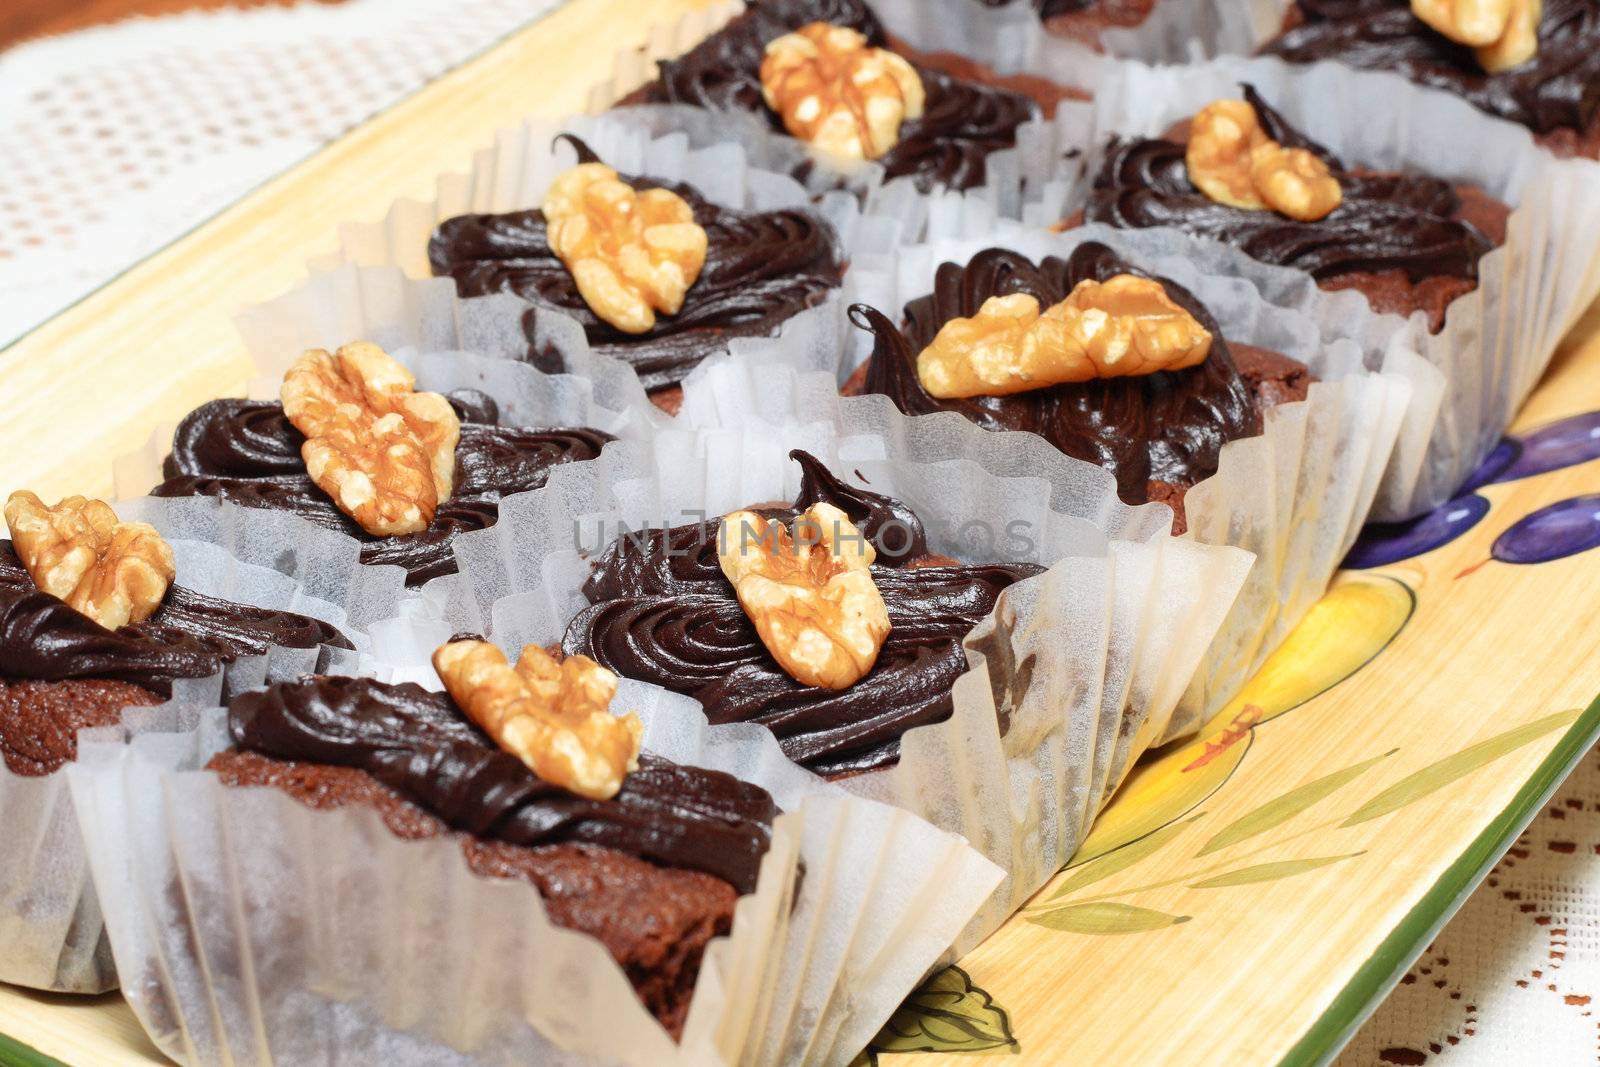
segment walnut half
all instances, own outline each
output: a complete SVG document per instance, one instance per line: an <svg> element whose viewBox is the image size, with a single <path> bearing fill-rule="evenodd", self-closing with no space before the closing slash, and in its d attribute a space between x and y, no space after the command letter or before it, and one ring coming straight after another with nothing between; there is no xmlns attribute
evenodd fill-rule
<svg viewBox="0 0 1600 1067"><path fill-rule="evenodd" d="M580 295L596 316L625 333L640 334L654 328L657 313L676 314L704 266L709 245L705 230L694 221L692 208L682 197L662 187L639 191L620 180L615 170L601 163L583 163L563 173L551 184L542 208L550 246L571 273Z"/></svg>
<svg viewBox="0 0 1600 1067"><path fill-rule="evenodd" d="M1537 54L1539 22L1542 14L1542 0L1410 0L1413 15L1449 39L1473 48L1478 63L1489 73L1498 73L1526 63Z"/></svg>
<svg viewBox="0 0 1600 1067"><path fill-rule="evenodd" d="M735 511L722 519L718 561L763 642L784 670L801 683L831 689L845 689L870 671L891 628L886 606L869 570L876 552L840 508L821 502L808 509L796 524L795 537L780 522L764 520L752 511Z"/></svg>
<svg viewBox="0 0 1600 1067"><path fill-rule="evenodd" d="M1342 190L1325 162L1304 148L1286 148L1266 135L1253 106L1244 100L1218 100L1196 113L1185 157L1190 181L1212 201L1247 210L1272 210L1299 221L1315 221L1327 216L1342 203Z"/></svg>
<svg viewBox="0 0 1600 1067"><path fill-rule="evenodd" d="M365 531L378 537L420 532L430 525L439 503L448 499L452 491L460 419L441 394L414 392L415 379L407 369L373 344L361 342L343 346L334 355L320 349L308 350L287 371L280 393L286 417L306 438L301 450L310 477Z"/></svg>
<svg viewBox="0 0 1600 1067"><path fill-rule="evenodd" d="M626 774L637 770L642 726L637 715L613 716L608 708L617 686L617 676L585 656L571 656L559 662L539 646L525 646L514 669L497 647L484 641L468 640L449 642L435 651L431 661L455 703L503 748L520 759L538 778L580 796L603 801L619 793Z"/></svg>
<svg viewBox="0 0 1600 1067"><path fill-rule="evenodd" d="M109 630L146 619L158 609L176 573L172 550L156 529L147 523L121 522L106 502L75 495L49 508L31 491L16 491L8 499L3 511L17 556L38 587Z"/></svg>
<svg viewBox="0 0 1600 1067"><path fill-rule="evenodd" d="M866 46L866 38L854 29L818 21L769 42L759 73L765 102L780 115L790 134L830 153L855 159L878 159L899 141L901 122L922 116L926 95L919 75L904 58L888 50Z"/></svg>
<svg viewBox="0 0 1600 1067"><path fill-rule="evenodd" d="M974 317L950 319L917 358L919 382L930 395L943 399L1003 395L1068 383L1183 369L1197 365L1209 355L1213 337L1193 316L1172 301L1158 281L1122 273L1102 283L1086 278L1064 300L1041 313L1037 298L1023 293L988 298Z"/></svg>

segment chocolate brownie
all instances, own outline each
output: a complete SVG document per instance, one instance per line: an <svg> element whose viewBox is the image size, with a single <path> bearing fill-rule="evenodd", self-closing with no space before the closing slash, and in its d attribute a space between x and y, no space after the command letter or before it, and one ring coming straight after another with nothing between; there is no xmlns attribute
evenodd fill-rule
<svg viewBox="0 0 1600 1067"><path fill-rule="evenodd" d="M1081 217L1121 228L1168 226L1235 245L1256 259L1309 272L1324 289L1354 288L1363 293L1376 310L1407 315L1422 309L1434 333L1442 329L1446 307L1458 296L1477 287L1479 260L1502 240L1510 209L1475 187L1458 187L1437 178L1346 167L1329 150L1304 136L1247 85L1244 92L1268 136L1285 146L1306 149L1326 162L1341 188L1342 203L1323 219L1302 222L1270 210L1241 209L1213 201L1190 181L1186 160L1187 123L1162 138L1112 141Z"/></svg>
<svg viewBox="0 0 1600 1067"><path fill-rule="evenodd" d="M755 505L759 514L789 522L819 501L838 506L878 549L871 574L888 610L891 629L870 672L844 690L808 686L792 678L769 653L722 571L717 554L720 520L620 536L599 554L583 592L591 606L570 620L562 644L564 652L586 654L620 675L663 687L698 699L712 723L755 722L772 730L788 758L826 777L838 778L892 765L898 760L902 734L916 726L944 721L953 713L951 686L969 668L962 640L988 615L1004 588L1044 570L1035 564L967 565L929 554L923 522L900 500L846 485L808 453L790 452L804 470L801 491L792 505Z"/></svg>
<svg viewBox="0 0 1600 1067"><path fill-rule="evenodd" d="M777 808L766 791L718 772L683 766L645 754L612 800L581 798L538 779L515 757L495 746L444 694L363 679L320 677L236 697L229 707L229 726L236 748L216 755L208 766L229 786L270 786L315 809L358 805L375 809L392 832L406 839L452 834L460 841L471 870L486 877L526 879L540 891L552 922L597 937L623 969L646 1006L675 1037L681 1031L706 943L729 930L737 896L754 890Z"/></svg>
<svg viewBox="0 0 1600 1067"><path fill-rule="evenodd" d="M494 525L502 496L543 487L555 465L595 458L612 436L589 428L532 429L500 426L497 404L479 392L465 391L449 396L461 420L453 495L439 505L431 526L422 533L382 537L368 534L310 479L300 453L305 438L288 420L279 401L214 400L192 411L180 424L164 468L165 480L151 492L158 497L205 495L224 498L246 506L292 511L323 527L341 531L363 542L361 561L366 564L394 564L406 569L408 586L457 570L450 542L456 533Z"/></svg>
<svg viewBox="0 0 1600 1067"><path fill-rule="evenodd" d="M1075 40L1097 51L1103 51L1101 35L1105 30L1136 27L1147 20L1158 0L977 0L985 6L1000 7L1019 2L1030 3L1037 11L1047 30L1055 35Z"/></svg>
<svg viewBox="0 0 1600 1067"><path fill-rule="evenodd" d="M124 707L157 705L169 696L174 679L208 677L239 656L264 654L274 645L292 648L353 647L335 628L306 616L231 603L172 585L158 609L146 620L110 631L51 595L38 590L7 540L0 540L0 755L11 772L35 777L49 774L76 758L76 737L80 728L117 725Z"/></svg>
<svg viewBox="0 0 1600 1067"><path fill-rule="evenodd" d="M1528 127L1538 142L1558 154L1600 158L1600 3L1595 0L1543 0L1536 55L1528 62L1498 73L1487 73L1470 49L1438 32L1412 14L1409 0L1297 0L1288 9L1282 33L1263 47L1262 52L1298 64L1332 59L1353 67L1394 72L1414 82L1461 96L1486 113Z"/></svg>
<svg viewBox="0 0 1600 1067"><path fill-rule="evenodd" d="M776 133L786 132L779 116L764 104L760 74L765 47L770 41L818 21L858 30L874 48L890 45L883 26L862 0L754 0L741 15L680 58L661 61L659 77L621 102L686 104L724 111L742 111L766 118ZM877 160L890 178L910 176L924 192L937 186L965 189L985 184L986 160L990 153L1015 146L1017 128L1039 113L1035 103L1022 94L954 76L928 66L917 67L926 94L923 116L902 123L899 141Z"/></svg>
<svg viewBox="0 0 1600 1067"><path fill-rule="evenodd" d="M1314 377L1303 364L1277 353L1229 341L1199 298L1170 280L1158 278L1172 300L1191 314L1213 337L1210 353L1200 365L1181 370L1055 386L1002 396L939 400L922 388L916 359L949 320L973 316L989 297L1028 292L1044 309L1062 301L1083 280L1103 281L1120 274L1150 277L1098 242L1086 242L1065 259L1053 256L1037 264L1016 252L995 248L978 253L965 266L946 262L937 269L932 292L907 304L901 326L876 309L856 304L851 317L874 336L874 353L843 389L846 394L883 393L910 416L953 410L989 430L1020 430L1037 433L1066 454L1100 465L1116 477L1121 498L1132 505L1157 500L1173 506L1175 532L1187 529L1182 497L1189 487L1216 472L1223 444L1261 433L1265 408L1304 398Z"/></svg>

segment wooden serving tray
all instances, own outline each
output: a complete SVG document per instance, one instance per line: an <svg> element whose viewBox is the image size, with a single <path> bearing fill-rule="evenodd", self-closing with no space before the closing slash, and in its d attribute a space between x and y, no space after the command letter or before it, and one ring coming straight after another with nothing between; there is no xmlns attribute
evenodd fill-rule
<svg viewBox="0 0 1600 1067"><path fill-rule="evenodd" d="M859 1061L953 1067L952 1052L1012 1053L1019 1064L1308 1064L1325 1062L1384 996L1600 734L1600 551L1583 551L1537 564L1502 561L1600 541L1600 458L1484 487L1435 521L1462 531L1442 547L1385 567L1347 572L1245 691L1193 741L1146 759L1101 818L1077 859L994 937L915 994ZM466 167L471 152L530 113L557 116L582 110L588 87L611 71L615 49L642 45L648 29L635 0L573 0L355 130L0 353L1 487L29 486L45 496L111 492L110 461L207 398L238 391L250 372L230 318L239 307L274 297L302 277L306 259L333 248L338 223L379 218L397 197L430 195L436 173ZM0 987L0 1064L117 1067L163 1063L118 995L74 999ZM1518 421L1518 432L1600 410L1600 308L1576 331ZM665 24L707 2L652 0L649 19ZM1567 459L1594 455L1599 432L1564 436Z"/></svg>

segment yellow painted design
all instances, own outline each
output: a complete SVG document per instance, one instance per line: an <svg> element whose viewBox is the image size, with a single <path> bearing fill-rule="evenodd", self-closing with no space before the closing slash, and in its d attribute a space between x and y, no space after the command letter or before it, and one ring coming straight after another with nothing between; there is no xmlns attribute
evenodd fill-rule
<svg viewBox="0 0 1600 1067"><path fill-rule="evenodd" d="M1414 592L1404 583L1381 574L1342 574L1245 687L1200 732L1196 740L1173 748L1136 767L1097 821L1073 860L1073 867L1138 840L1181 817L1210 796L1232 774L1249 748L1255 727L1309 701L1355 673L1388 645L1411 618L1415 605Z"/></svg>

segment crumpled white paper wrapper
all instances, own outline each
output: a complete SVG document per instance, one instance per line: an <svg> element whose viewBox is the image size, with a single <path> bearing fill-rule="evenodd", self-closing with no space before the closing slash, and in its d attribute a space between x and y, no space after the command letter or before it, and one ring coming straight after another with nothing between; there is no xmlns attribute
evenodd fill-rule
<svg viewBox="0 0 1600 1067"><path fill-rule="evenodd" d="M1559 160L1536 146L1525 128L1489 117L1453 95L1417 86L1393 74L1354 71L1335 62L1293 67L1273 58L1225 58L1190 67L1151 68L1137 63L1114 64L1097 90L1082 193L1098 166L1101 147L1112 136L1155 136L1211 99L1239 97L1241 81L1255 85L1267 102L1348 164L1409 171L1480 186L1513 207L1506 243L1480 260L1478 289L1452 302L1442 332L1430 335L1422 312L1408 319L1375 315L1361 297L1320 306L1367 336L1381 335L1385 326L1403 332L1403 343L1421 354L1437 373L1407 415L1408 436L1426 424L1429 436L1414 479L1397 471L1385 480L1372 518L1391 521L1420 514L1448 500L1498 440L1566 334L1600 293L1600 164L1586 160Z"/></svg>
<svg viewBox="0 0 1600 1067"><path fill-rule="evenodd" d="M929 292L939 263L965 262L984 247L1009 247L1035 259L1068 254L1084 241L1101 240L1136 265L1188 288L1212 311L1227 338L1282 352L1310 365L1319 378L1306 400L1269 409L1262 435L1225 444L1217 473L1190 489L1185 497L1189 539L1211 545L1231 545L1255 553L1256 565L1158 744L1193 731L1239 689L1321 594L1366 519L1395 447L1418 379L1431 369L1400 343L1342 336L1331 313L1321 324L1300 311L1271 304L1257 287L1282 277L1221 244L1189 241L1172 234L1085 227L1060 236L1014 226L977 237L902 248L893 273L857 276L857 289L897 322L906 303ZM746 427L759 418L778 423L831 419L868 426L891 441L918 441L910 455L926 456L926 438L949 437L937 454L968 448L1011 454L1004 471L1049 477L1064 509L1103 527L1111 537L1141 536L1126 516L1159 513L1170 524L1166 505L1148 504L1133 510L1117 503L1112 476L1091 464L1066 457L1034 434L987 432L954 412L908 418L883 396L829 397L872 348L863 330L853 341L798 345L790 338L733 345L731 357L700 368L687 384L682 420L696 425ZM774 364L793 369L794 379L781 385Z"/></svg>
<svg viewBox="0 0 1600 1067"><path fill-rule="evenodd" d="M67 788L65 768L41 777L16 775L0 763L0 981L55 992L99 993L116 987L117 979ZM218 528L238 533L237 516L198 516L196 508L168 508L159 500L154 507L118 505L120 518L153 522L174 550L178 584L196 592L245 604L307 614L339 627L358 647L363 643L342 606L315 596L303 583L200 539ZM154 707L125 709L122 727L82 731L80 741L112 739L153 731L191 728L200 709L216 703L224 694L322 669L359 663L360 654L324 646L318 649L272 648L266 655L243 657L212 677L174 680L171 699ZM326 540L314 547L300 546L307 555L331 564ZM222 512L214 500L204 510Z"/></svg>
<svg viewBox="0 0 1600 1067"><path fill-rule="evenodd" d="M800 467L786 455L793 447L811 451L843 477L907 501L928 526L930 549L973 562L1033 561L1051 565L1048 573L1012 587L967 640L971 670L956 683L952 719L907 732L898 766L841 780L843 789L902 807L965 837L1010 875L956 945L961 952L992 930L1071 857L1090 819L1139 754L1169 732L1171 714L1249 568L1249 554L1172 539L1165 507L1129 508L1117 501L1108 475L1087 465L1058 479L1036 476L1020 460L1024 449L1003 449L959 418L915 426L869 402L841 407L831 381L771 364L753 381L736 360L719 364L760 403L733 396L747 421L719 429L665 431L653 441L614 445L597 461L560 470L544 489L507 500L500 526L455 541L461 574L429 585L449 588L449 609L419 650L461 630L482 632L506 648L556 642L585 602L580 590L589 566L579 551L596 552L626 525L690 522L798 492ZM622 701L659 702L665 715L697 719L700 706L692 699L624 680ZM1126 532L1120 540L1105 536L1109 520ZM1010 712L1010 730L1000 735L999 712ZM821 393L815 406L796 387ZM1031 546L1007 539L1018 528Z"/></svg>
<svg viewBox="0 0 1600 1067"><path fill-rule="evenodd" d="M885 181L881 165L828 154L785 134L776 133L758 117L742 112L714 112L690 106L648 104L614 108L629 94L656 77L658 60L683 55L743 11L743 4L731 4L688 15L675 23L657 28L646 50L618 53L612 74L590 90L589 110L659 131L677 129L698 140L708 129L722 139L758 147L772 169L792 170L796 162L809 161L804 180L817 192L841 183L865 199L869 214L900 222L904 240L915 240L920 233L917 224L926 199L909 175ZM980 201L1000 217L1055 219L1074 186L1076 168L1065 154L1078 143L1078 128L1069 121L1049 120L1039 116L1018 126L1015 146L988 154L985 160L985 184L957 193L943 189L934 190L933 197L954 196ZM858 241L855 247L870 251L872 245ZM915 8L920 0L906 0Z"/></svg>
<svg viewBox="0 0 1600 1067"><path fill-rule="evenodd" d="M1183 64L1223 54L1245 54L1282 22L1285 0L1157 0L1147 19L1136 27L1111 27L1102 32L1100 53L1080 42L1048 32L1031 0L1019 0L1001 7L987 7L974 0L866 0L891 32L921 50L954 52L979 62L1002 74L1027 73L1065 85L1093 90L1109 59L1126 59L1154 63Z"/></svg>
<svg viewBox="0 0 1600 1067"><path fill-rule="evenodd" d="M729 770L768 789L783 808L755 892L738 901L732 932L706 950L681 1044L675 1044L641 1005L621 970L598 940L550 924L538 892L525 881L481 878L469 872L457 839L400 840L367 809L313 810L271 788L229 789L199 767L226 743L225 711L212 710L192 733L143 736L126 745L87 745L70 778L126 997L161 1050L190 1065L387 1063L399 1067L451 1064L831 1065L844 1063L873 1036L1002 877L999 871L959 839L894 808L861 800L806 775L783 759L771 735L750 726L708 727L704 719L630 702L646 722L645 749L682 763Z"/></svg>

